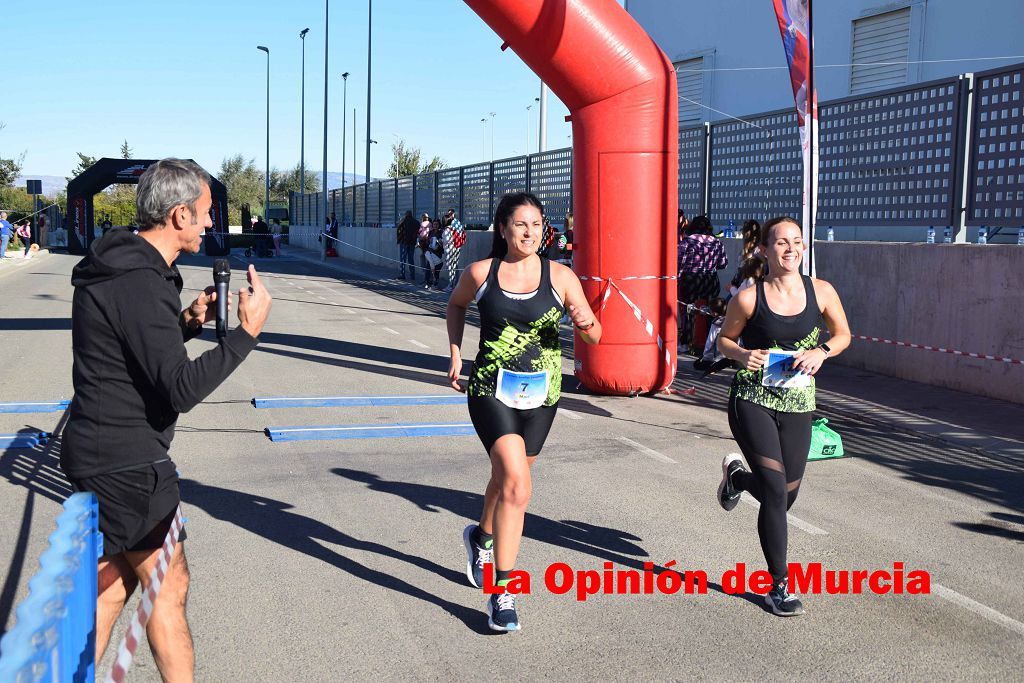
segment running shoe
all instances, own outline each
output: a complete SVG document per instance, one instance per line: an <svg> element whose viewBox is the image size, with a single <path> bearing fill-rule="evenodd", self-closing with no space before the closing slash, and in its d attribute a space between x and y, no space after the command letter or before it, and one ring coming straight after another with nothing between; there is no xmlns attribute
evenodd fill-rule
<svg viewBox="0 0 1024 683"><path fill-rule="evenodd" d="M739 454L731 453L724 457L722 464L723 476L718 488L717 497L719 503L725 511L730 511L734 509L740 500L741 492L734 487L732 480L732 476L738 471L747 471Z"/></svg>
<svg viewBox="0 0 1024 683"><path fill-rule="evenodd" d="M796 616L804 614L804 609L801 601L794 595L788 593L786 583L783 582L776 585L765 597L765 603L772 611L775 615L785 617Z"/></svg>
<svg viewBox="0 0 1024 683"><path fill-rule="evenodd" d="M471 585L476 588L483 588L483 577L484 565L493 563L493 548L481 548L472 541L472 535L478 525L470 524L464 529L463 536L464 544L467 556L466 575Z"/></svg>
<svg viewBox="0 0 1024 683"><path fill-rule="evenodd" d="M497 631L516 631L521 629L515 605L515 595L507 592L491 595L487 604L488 624L491 629Z"/></svg>

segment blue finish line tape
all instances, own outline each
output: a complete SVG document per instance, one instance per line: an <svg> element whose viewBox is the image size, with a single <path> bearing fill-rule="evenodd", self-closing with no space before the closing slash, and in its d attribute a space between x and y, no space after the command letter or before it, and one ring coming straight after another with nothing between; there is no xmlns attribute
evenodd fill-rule
<svg viewBox="0 0 1024 683"><path fill-rule="evenodd" d="M396 406L441 405L448 405L465 404L466 396L452 393L443 395L396 396L349 396L327 397L257 397L252 399L253 406L258 409L265 408L326 407Z"/></svg>
<svg viewBox="0 0 1024 683"><path fill-rule="evenodd" d="M33 413L56 412L66 409L70 403L69 399L55 402L12 402L0 403L0 413Z"/></svg>
<svg viewBox="0 0 1024 683"><path fill-rule="evenodd" d="M33 433L11 434L0 434L0 448L33 448L46 443L49 435L45 432L37 432Z"/></svg>
<svg viewBox="0 0 1024 683"><path fill-rule="evenodd" d="M267 427L264 433L273 441L323 440L346 439L386 438L422 437L429 436L467 436L476 435L472 423L422 423L418 424L359 425L292 427Z"/></svg>

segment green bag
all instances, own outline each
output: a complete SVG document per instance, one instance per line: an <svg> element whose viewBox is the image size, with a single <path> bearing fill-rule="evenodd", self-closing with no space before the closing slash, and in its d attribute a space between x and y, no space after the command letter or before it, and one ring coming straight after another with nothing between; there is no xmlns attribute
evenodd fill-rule
<svg viewBox="0 0 1024 683"><path fill-rule="evenodd" d="M825 417L813 420L811 434L811 442L808 460L817 460L837 458L843 457L844 453L841 436L834 430L826 426L828 421Z"/></svg>

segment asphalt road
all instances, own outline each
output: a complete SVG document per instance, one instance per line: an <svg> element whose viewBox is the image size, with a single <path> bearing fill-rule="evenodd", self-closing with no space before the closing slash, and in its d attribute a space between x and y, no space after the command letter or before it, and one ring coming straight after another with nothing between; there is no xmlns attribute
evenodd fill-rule
<svg viewBox="0 0 1024 683"><path fill-rule="evenodd" d="M272 442L262 433L267 426L468 422L465 406L256 409L248 402L255 396L311 396L444 394L447 357L443 296L401 283L342 275L306 261L285 258L258 262L276 304L257 351L205 403L181 418L171 453L181 473L192 581L189 608L200 680L488 679L825 680L1020 680L1024 639L1024 598L1019 579L1024 553L1024 462L888 429L876 422L832 417L846 441L846 459L810 463L789 527L790 560L838 570L924 570L931 576L929 595L805 595L806 615L792 620L773 617L751 592L733 596L722 589L722 574L742 561L751 571L763 568L753 504L724 513L714 500L723 455L735 449L724 413L727 377L699 384L697 395L615 398L588 395L571 378L549 440L537 464L519 566L532 576L532 593L519 599L523 632L501 636L487 630L484 596L465 582L461 530L478 517L489 465L476 436ZM45 401L71 397L69 273L77 258L52 254L24 264L0 266L0 345L4 354L0 401ZM51 446L0 453L0 571L0 623L10 627L67 490ZM560 561L575 570L636 569L673 562L676 567L707 572L706 594L594 595L583 601L545 589L544 570ZM0 414L0 433L55 429L62 414ZM184 258L185 300L210 282L209 258ZM149 653L141 647L129 680L160 680ZM468 326L464 348L470 357L477 347L476 327ZM212 346L209 339L189 343L193 356ZM234 289L244 263L235 256ZM694 383L684 372L676 388Z"/></svg>

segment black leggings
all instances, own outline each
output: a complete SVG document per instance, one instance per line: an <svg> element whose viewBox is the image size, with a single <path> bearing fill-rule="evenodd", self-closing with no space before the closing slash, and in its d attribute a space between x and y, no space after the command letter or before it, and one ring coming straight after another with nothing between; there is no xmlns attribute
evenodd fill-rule
<svg viewBox="0 0 1024 683"><path fill-rule="evenodd" d="M761 503L757 525L761 546L775 584L787 578L787 512L795 502L804 472L810 445L812 413L791 413L776 411L732 396L729 403L728 417L731 431L750 467L751 472L737 472L732 478L737 490L748 491Z"/></svg>
<svg viewBox="0 0 1024 683"><path fill-rule="evenodd" d="M519 434L525 442L527 456L535 456L539 454L546 440L556 414L558 404L530 409L513 409L494 397L468 397L468 407L471 420L488 454L496 441L503 436L511 434Z"/></svg>

